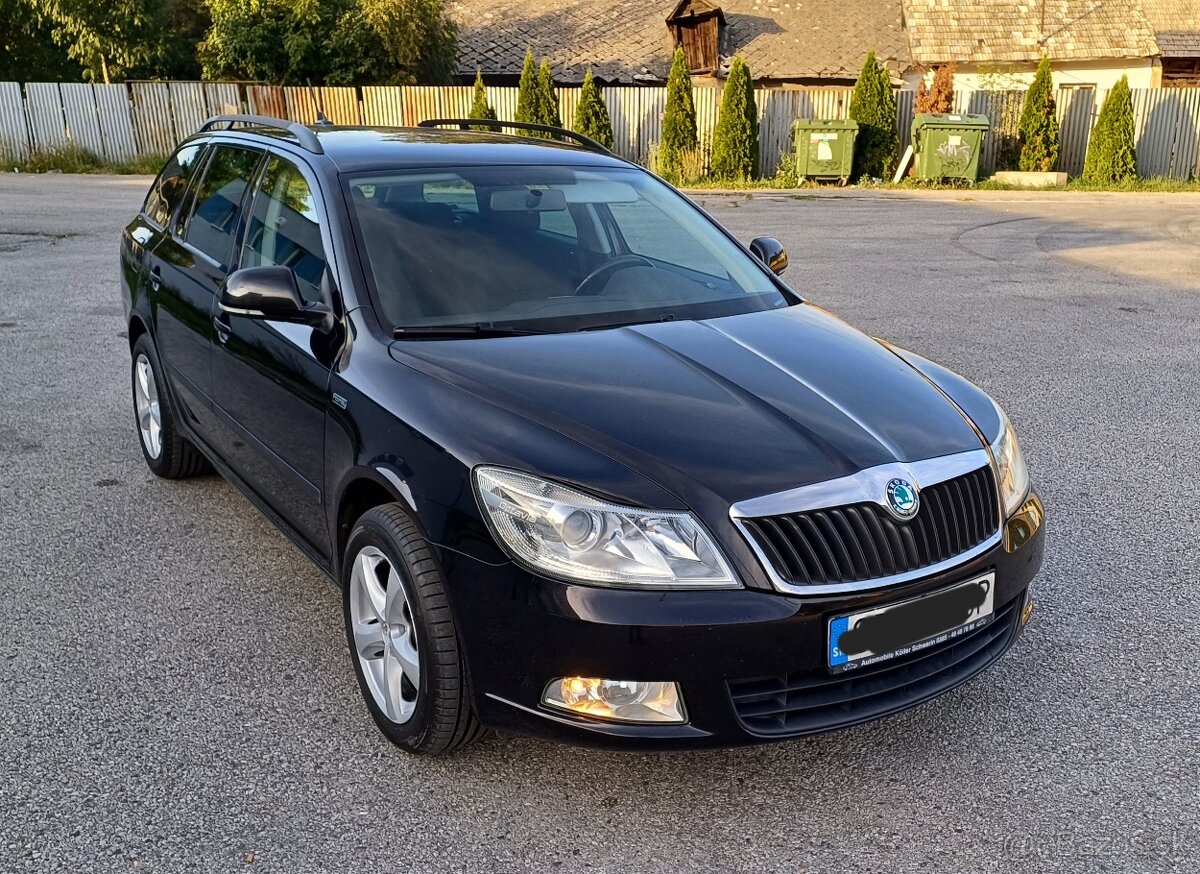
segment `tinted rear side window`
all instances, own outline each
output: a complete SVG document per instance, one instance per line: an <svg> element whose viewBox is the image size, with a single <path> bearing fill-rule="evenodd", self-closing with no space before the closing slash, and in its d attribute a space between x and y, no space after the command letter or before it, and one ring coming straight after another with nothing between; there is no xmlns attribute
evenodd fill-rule
<svg viewBox="0 0 1200 874"><path fill-rule="evenodd" d="M203 143L193 143L184 146L170 159L155 182L148 195L143 208L145 215L158 226L166 227L172 214L182 198L191 177L199 164Z"/></svg>
<svg viewBox="0 0 1200 874"><path fill-rule="evenodd" d="M187 223L184 235L186 241L225 267L229 265L234 239L240 222L244 197L261 157L260 152L229 146L217 146L208 164L204 177L197 190L192 211Z"/></svg>

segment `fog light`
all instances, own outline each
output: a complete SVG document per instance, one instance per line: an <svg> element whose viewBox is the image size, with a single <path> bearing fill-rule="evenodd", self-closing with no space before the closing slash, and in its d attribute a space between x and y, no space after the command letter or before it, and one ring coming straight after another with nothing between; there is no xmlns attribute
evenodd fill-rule
<svg viewBox="0 0 1200 874"><path fill-rule="evenodd" d="M1023 608L1020 620L1023 627L1029 623L1034 607L1034 602L1031 597L1027 597L1026 602Z"/></svg>
<svg viewBox="0 0 1200 874"><path fill-rule="evenodd" d="M568 677L552 680L546 687L542 700L545 705L583 715L626 722L657 723L685 723L686 719L683 703L676 683L610 680L598 678Z"/></svg>

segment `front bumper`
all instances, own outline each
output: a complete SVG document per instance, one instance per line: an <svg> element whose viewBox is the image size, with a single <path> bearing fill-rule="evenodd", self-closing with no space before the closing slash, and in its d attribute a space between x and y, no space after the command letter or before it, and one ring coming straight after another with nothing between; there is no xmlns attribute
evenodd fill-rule
<svg viewBox="0 0 1200 874"><path fill-rule="evenodd" d="M494 567L449 552L444 557L477 715L485 725L582 745L643 749L739 745L834 730L903 710L946 692L977 675L1010 648L1022 630L1030 583L1041 565L1044 539L1041 502L1033 494L1008 526L1021 525L992 550L950 570L900 586L850 595L802 597L758 590L665 592L633 591L573 585L538 577L511 564ZM834 677L825 669L828 617L910 598L994 570L996 577L994 621L971 635L872 667ZM568 676L679 682L689 718L687 725L639 725L608 722L548 709L539 703L548 680Z"/></svg>

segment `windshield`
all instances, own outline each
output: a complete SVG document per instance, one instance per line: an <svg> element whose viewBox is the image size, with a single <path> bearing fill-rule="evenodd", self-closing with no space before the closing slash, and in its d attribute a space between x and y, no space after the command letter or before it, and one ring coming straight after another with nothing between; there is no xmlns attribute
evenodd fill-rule
<svg viewBox="0 0 1200 874"><path fill-rule="evenodd" d="M676 192L647 173L636 170L533 166L485 166L417 172L390 172L351 177L347 181L354 219L363 245L365 266L383 320L393 328L424 328L428 337L436 327L470 325L538 331L568 331L660 320L709 318L787 306L790 302L761 268Z"/></svg>

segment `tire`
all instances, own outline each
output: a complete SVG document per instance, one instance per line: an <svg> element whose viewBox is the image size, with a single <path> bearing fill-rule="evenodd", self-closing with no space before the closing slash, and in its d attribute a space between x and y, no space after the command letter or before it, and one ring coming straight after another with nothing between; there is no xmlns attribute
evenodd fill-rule
<svg viewBox="0 0 1200 874"><path fill-rule="evenodd" d="M148 334L142 334L134 344L131 356L131 383L133 395L136 433L147 465L154 474L165 479L181 479L209 472L212 468L202 454L179 433L168 396L165 391L159 359Z"/></svg>
<svg viewBox="0 0 1200 874"><path fill-rule="evenodd" d="M478 739L484 733L471 708L464 659L446 595L445 577L431 548L402 506L393 503L371 509L356 522L348 541L342 571L344 617L351 661L367 708L382 733L404 751L422 755L446 754Z"/></svg>

